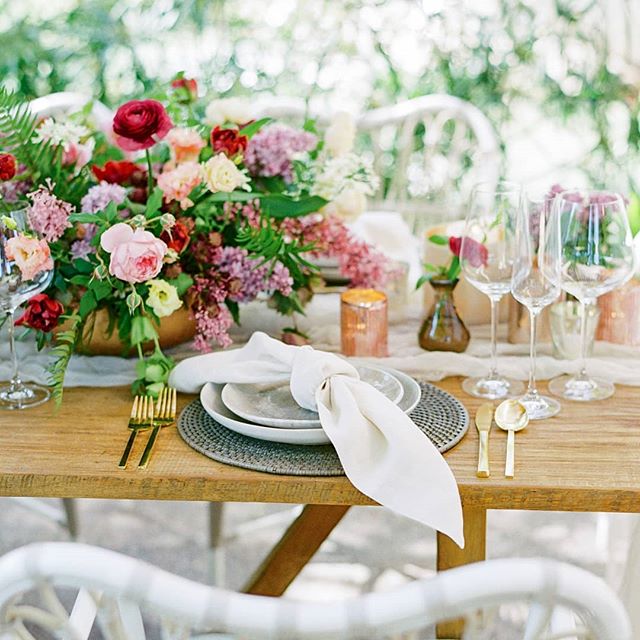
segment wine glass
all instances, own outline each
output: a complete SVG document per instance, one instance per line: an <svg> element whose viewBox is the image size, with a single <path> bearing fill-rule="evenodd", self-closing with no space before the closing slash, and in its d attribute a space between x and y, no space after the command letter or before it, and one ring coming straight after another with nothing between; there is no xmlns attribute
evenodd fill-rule
<svg viewBox="0 0 640 640"><path fill-rule="evenodd" d="M20 305L48 287L53 277L53 264L47 243L40 240L30 227L26 208L0 215L0 313L7 316L9 344L13 368L12 377L8 384L0 387L0 409L20 409L38 405L48 400L50 394L48 388L35 384L25 384L20 377L14 335L14 312Z"/></svg>
<svg viewBox="0 0 640 640"><path fill-rule="evenodd" d="M491 367L488 376L464 379L462 386L465 391L473 396L490 399L497 399L520 394L525 388L521 382L504 377L498 373L496 356L497 306L502 297L510 291L512 269L515 252L515 237L516 219L522 193L519 185L508 182L501 182L494 186L487 183L476 185L473 189L460 250L460 261L463 273L471 284L489 297L491 304Z"/></svg>
<svg viewBox="0 0 640 640"><path fill-rule="evenodd" d="M541 269L546 249L545 236L552 200L548 199L539 200L531 199L525 196L517 218L516 229L516 253L513 265L511 284L511 292L514 298L528 309L530 317L530 369L528 386L525 394L518 399L525 407L530 419L545 419L557 414L561 407L559 402L552 398L539 394L536 385L535 375L536 369L536 334L537 322L540 312L558 298L560 287L558 283L546 278Z"/></svg>
<svg viewBox="0 0 640 640"><path fill-rule="evenodd" d="M630 279L634 270L633 242L624 199L617 193L606 191L574 190L559 193L554 200L546 235L546 249L543 265L544 275L577 299L582 304L581 333L581 366L578 375L564 375L550 381L549 388L553 394L572 400L587 401L607 398L614 393L614 385L607 381L589 377L586 372L587 344L586 335L588 306L595 304L597 297L622 285Z"/></svg>

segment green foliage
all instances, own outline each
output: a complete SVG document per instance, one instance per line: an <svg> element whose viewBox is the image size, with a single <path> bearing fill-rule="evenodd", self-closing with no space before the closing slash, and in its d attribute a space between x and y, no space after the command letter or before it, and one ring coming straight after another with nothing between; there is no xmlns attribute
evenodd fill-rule
<svg viewBox="0 0 640 640"><path fill-rule="evenodd" d="M245 248L251 256L262 258L263 264L280 262L287 268L294 281L294 286L305 284L307 278L305 274L318 269L302 256L313 248L311 245L301 245L297 242L285 238L283 234L277 232L267 219L263 217L263 223L258 229L248 226L239 230L236 237L238 246Z"/></svg>
<svg viewBox="0 0 640 640"><path fill-rule="evenodd" d="M60 321L68 323L68 329L58 332L56 337L55 344L49 353L53 357L53 361L48 370L52 392L52 396L59 407L63 397L63 388L65 373L70 359L74 352L75 347L78 341L82 320L80 316L76 314L61 316Z"/></svg>

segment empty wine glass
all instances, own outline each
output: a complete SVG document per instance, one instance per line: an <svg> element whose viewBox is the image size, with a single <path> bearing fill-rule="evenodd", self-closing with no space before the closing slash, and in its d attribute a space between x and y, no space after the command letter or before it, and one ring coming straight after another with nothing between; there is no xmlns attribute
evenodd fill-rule
<svg viewBox="0 0 640 640"><path fill-rule="evenodd" d="M521 382L501 376L497 370L497 306L502 297L510 291L512 269L515 252L515 238L516 220L522 193L519 185L507 182L502 182L495 186L483 183L473 189L460 252L460 261L463 273L471 284L489 297L491 304L491 367L488 376L464 379L462 387L468 393L480 398L496 399L519 394L525 389Z"/></svg>
<svg viewBox="0 0 640 640"><path fill-rule="evenodd" d="M26 209L0 214L0 314L7 316L9 344L13 368L12 378L8 384L0 387L0 409L20 409L38 405L49 399L49 390L45 387L35 384L25 384L20 377L14 335L14 312L21 304L48 287L53 276L53 262L46 241L40 240L30 227Z"/></svg>
<svg viewBox="0 0 640 640"><path fill-rule="evenodd" d="M541 266L544 261L546 228L549 217L552 199L534 200L524 196L516 225L516 253L513 265L511 284L511 292L514 298L528 309L530 316L530 369L528 386L525 394L518 399L525 407L530 419L545 419L557 414L561 408L559 402L538 392L535 379L536 365L536 332L538 315L541 311L556 300L560 292L560 287L557 282L547 279L542 272Z"/></svg>
<svg viewBox="0 0 640 640"><path fill-rule="evenodd" d="M607 381L588 377L586 370L586 363L588 343L586 339L587 317L587 306L595 304L597 297L622 285L631 278L634 268L633 243L624 199L615 192L580 190L575 189L558 194L554 200L546 236L546 249L543 265L545 276L560 286L582 304L581 345L581 367L578 375L565 375L550 381L549 388L552 393L571 400L588 401L607 398L614 393L614 385Z"/></svg>

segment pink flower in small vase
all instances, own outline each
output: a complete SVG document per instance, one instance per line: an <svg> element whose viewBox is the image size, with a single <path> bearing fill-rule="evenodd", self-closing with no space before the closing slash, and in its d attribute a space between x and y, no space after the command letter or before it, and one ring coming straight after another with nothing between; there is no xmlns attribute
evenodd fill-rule
<svg viewBox="0 0 640 640"><path fill-rule="evenodd" d="M42 271L48 271L53 269L54 265L52 260L49 246L45 240L30 237L19 234L10 238L6 243L6 255L9 260L14 260L21 273L24 280L31 280Z"/></svg>
<svg viewBox="0 0 640 640"><path fill-rule="evenodd" d="M488 251L485 245L469 237L457 237L451 236L449 239L449 247L452 253L462 259L467 259L473 268L486 267L488 263ZM463 244L464 240L464 255L461 255Z"/></svg>
<svg viewBox="0 0 640 640"><path fill-rule="evenodd" d="M151 279L158 275L163 265L163 260L167 250L167 245L151 233L141 228L133 229L125 223L117 223L102 234L101 245L104 250L111 254L109 272L117 278L130 283L140 283Z"/></svg>

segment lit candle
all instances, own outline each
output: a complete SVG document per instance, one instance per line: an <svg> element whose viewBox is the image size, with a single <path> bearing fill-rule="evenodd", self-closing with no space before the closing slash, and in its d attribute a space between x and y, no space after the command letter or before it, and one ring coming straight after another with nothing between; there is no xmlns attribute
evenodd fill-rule
<svg viewBox="0 0 640 640"><path fill-rule="evenodd" d="M342 354L349 356L365 356L384 357L388 355L387 340L388 327L387 306L387 299L384 293L371 289L351 289L341 294L341 338Z"/></svg>

